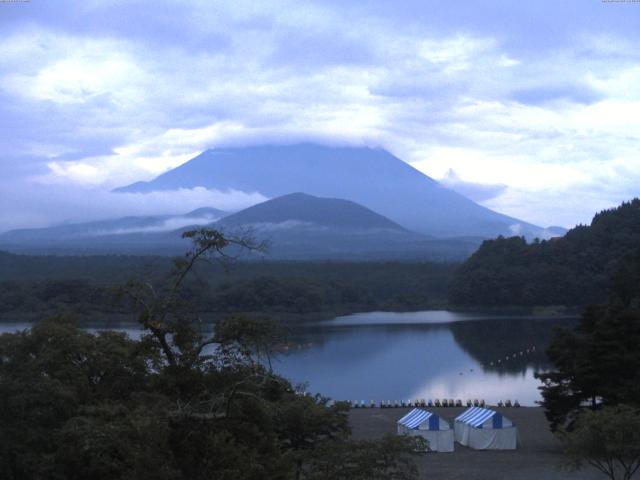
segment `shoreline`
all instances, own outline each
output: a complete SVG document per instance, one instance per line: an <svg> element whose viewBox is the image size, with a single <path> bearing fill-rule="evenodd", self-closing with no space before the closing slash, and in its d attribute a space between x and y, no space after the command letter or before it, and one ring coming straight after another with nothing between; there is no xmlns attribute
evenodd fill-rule
<svg viewBox="0 0 640 480"><path fill-rule="evenodd" d="M514 306L496 307L481 307L477 308L441 305L416 310L399 308L366 310L358 308L339 310L300 313L290 312L261 312L257 311L237 312L199 312L205 323L213 323L232 314L273 318L280 320L283 325L300 325L327 322L339 317L377 313L413 313L443 311L454 313L474 313L487 316L494 315L502 317L514 316L519 318L542 319L561 319L578 318L581 314L583 307L549 306L523 307ZM70 308L57 311L39 312L26 312L22 311L6 312L0 314L0 323L31 323L60 314L67 314L90 319L80 323L93 325L104 324L107 328L112 325L137 323L135 313L127 312L112 312L92 311L78 312Z"/></svg>

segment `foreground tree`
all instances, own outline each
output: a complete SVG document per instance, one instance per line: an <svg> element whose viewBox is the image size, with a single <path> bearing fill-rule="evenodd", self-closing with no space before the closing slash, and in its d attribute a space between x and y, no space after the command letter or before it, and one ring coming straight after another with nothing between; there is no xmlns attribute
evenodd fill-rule
<svg viewBox="0 0 640 480"><path fill-rule="evenodd" d="M590 409L621 404L640 406L640 308L640 253L624 258L617 273L612 280L611 297L606 305L592 306L586 310L574 332L564 329L557 332L547 353L555 368L538 376L543 382L541 389L546 414L553 431L569 428L585 407Z"/></svg>
<svg viewBox="0 0 640 480"><path fill-rule="evenodd" d="M268 323L234 315L219 323L213 333L203 328L181 293L185 278L193 272L197 263L212 253L225 259L228 246L253 247L243 240L231 241L216 231L200 230L185 234L194 240L194 249L178 262L166 285L130 283L123 290L132 298L145 333L138 342L116 332L90 333L77 328L72 318L57 318L35 325L31 330L0 336L0 477L9 480L55 479L84 480L138 479L171 480L303 479L320 478L317 451L324 451L335 471L349 471L354 464L358 470L376 472L376 476L356 478L380 478L385 469L391 478L405 479L416 478L408 458L414 447L407 442L361 444L350 442L346 405L299 393L287 380L275 375L267 364L278 336ZM341 446L348 446L353 455L347 459ZM377 449L381 456L364 455Z"/></svg>
<svg viewBox="0 0 640 480"><path fill-rule="evenodd" d="M406 452L425 451L427 442L421 437L396 436L388 435L377 441L356 441L326 442L320 445L313 451L305 468L305 480L410 480L417 478L418 472L416 466Z"/></svg>
<svg viewBox="0 0 640 480"><path fill-rule="evenodd" d="M584 414L577 420L574 429L561 435L571 466L579 470L584 464L591 465L599 470L612 480L630 480L636 473L640 467L640 410L624 406L608 407L598 411L591 411Z"/></svg>

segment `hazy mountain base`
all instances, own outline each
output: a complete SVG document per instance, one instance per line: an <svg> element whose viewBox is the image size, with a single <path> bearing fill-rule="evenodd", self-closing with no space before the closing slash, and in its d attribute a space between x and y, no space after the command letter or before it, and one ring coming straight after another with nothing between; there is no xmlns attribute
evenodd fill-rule
<svg viewBox="0 0 640 480"><path fill-rule="evenodd" d="M394 232L355 232L347 230L338 231L306 230L289 231L282 229L278 231L273 229L264 235L270 249L264 254L243 254L243 259L256 261L271 260L320 261L324 260L343 261L370 261L457 262L465 260L475 251L482 242L481 238L425 239ZM1 248L11 253L44 256L48 255L69 256L85 255L90 256L122 255L141 256L174 256L182 252L187 244L176 235L161 234L134 234L104 237L92 239L89 245L85 239L46 242L0 243Z"/></svg>
<svg viewBox="0 0 640 480"><path fill-rule="evenodd" d="M268 249L243 255L245 259L298 260L347 260L462 261L477 249L483 239L471 237L465 238L438 239L409 231L389 219L353 202L340 199L320 198L300 193L296 193L269 200L226 217L214 223L208 223L203 209L178 217L181 221L202 219L200 224L225 232L230 236L246 236L248 231L254 239L267 242ZM0 236L0 247L16 253L66 255L116 254L151 255L179 255L190 245L181 236L186 227L172 230L165 228L177 219L173 217L127 217L108 221L92 222L46 228L10 231Z"/></svg>

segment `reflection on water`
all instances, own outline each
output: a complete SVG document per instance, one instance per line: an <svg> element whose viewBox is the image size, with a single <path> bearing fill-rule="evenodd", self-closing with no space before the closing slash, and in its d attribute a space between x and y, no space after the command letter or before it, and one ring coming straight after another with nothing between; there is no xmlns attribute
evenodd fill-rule
<svg viewBox="0 0 640 480"><path fill-rule="evenodd" d="M309 389L337 399L358 400L404 400L445 398L466 399L482 398L491 403L506 399L517 400L524 405L533 405L540 397L534 373L548 367L544 353L555 325L572 327L576 320L568 319L495 318L474 314L461 315L451 312L378 313L337 318L333 321L292 330L289 347L280 357L273 368L293 381L309 381Z"/></svg>
<svg viewBox="0 0 640 480"><path fill-rule="evenodd" d="M292 327L289 331L289 340L274 363L274 370L296 383L308 382L310 391L341 400L404 400L446 398L466 400L477 398L492 403L508 399L517 400L524 405L532 405L540 398L534 373L549 367L544 354L555 325L570 327L576 323L574 319L539 319L489 316L480 314L433 311L432 312L388 313L377 312L340 317L328 322ZM113 325L114 329L125 331L133 338L139 337L141 331L132 325ZM10 324L0 324L0 332L26 328L28 324L20 323Z"/></svg>

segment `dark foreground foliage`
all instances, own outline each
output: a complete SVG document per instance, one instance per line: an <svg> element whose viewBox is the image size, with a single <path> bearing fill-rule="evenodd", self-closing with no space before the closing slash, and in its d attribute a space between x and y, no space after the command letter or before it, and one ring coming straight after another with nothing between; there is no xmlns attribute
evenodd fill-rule
<svg viewBox="0 0 640 480"><path fill-rule="evenodd" d="M392 438L367 443L350 441L346 404L331 404L325 398L303 394L271 371L264 359L271 355L275 332L269 325L235 315L218 324L214 334L202 332L183 292L183 283L198 262L210 254L223 255L226 246L233 243L252 248L250 243L223 238L216 231L189 232L195 248L176 263L164 283L156 285L132 281L121 289L131 298L144 333L139 340L131 340L124 334L110 331L91 333L78 329L69 318L61 317L36 324L31 330L0 336L0 478L11 480L56 479L74 480L149 479L156 480L370 478L413 479L417 472L408 458L419 446L414 439Z"/></svg>
<svg viewBox="0 0 640 480"><path fill-rule="evenodd" d="M494 306L517 305L527 306L544 305L558 305L581 306L606 301L611 276L619 266L621 260L640 245L640 199L635 199L617 208L599 213L594 217L590 226L579 226L571 230L563 237L528 244L523 237L502 238L486 241L457 271L451 284L449 296L450 302L456 305L473 305Z"/></svg>
<svg viewBox="0 0 640 480"><path fill-rule="evenodd" d="M630 480L640 469L640 410L621 405L614 407L606 407L602 410L586 412L578 421L575 428L561 436L570 465L575 469L579 469L586 464L597 469L612 480Z"/></svg>
<svg viewBox="0 0 640 480"><path fill-rule="evenodd" d="M321 397L300 394L285 380L271 373L252 358L255 341L228 335L247 325L247 320L231 319L224 325L225 337L221 339L216 352L202 356L188 367L172 368L166 365L160 350L148 336L139 341L130 340L124 334L109 331L92 334L78 329L67 319L60 318L36 324L31 330L0 336L0 477L7 480L38 479L197 479L382 478L413 479L417 471L409 458L416 447L410 439L390 437L378 442L355 442L350 440L346 404L331 404Z"/></svg>
<svg viewBox="0 0 640 480"><path fill-rule="evenodd" d="M574 331L558 329L547 353L555 368L551 371L538 376L544 383L541 389L544 400L543 404L552 429L572 428L572 424L587 408L592 409L623 404L640 407L640 308L640 251L626 256L611 282L611 295L607 304L588 307L583 315L579 324Z"/></svg>

